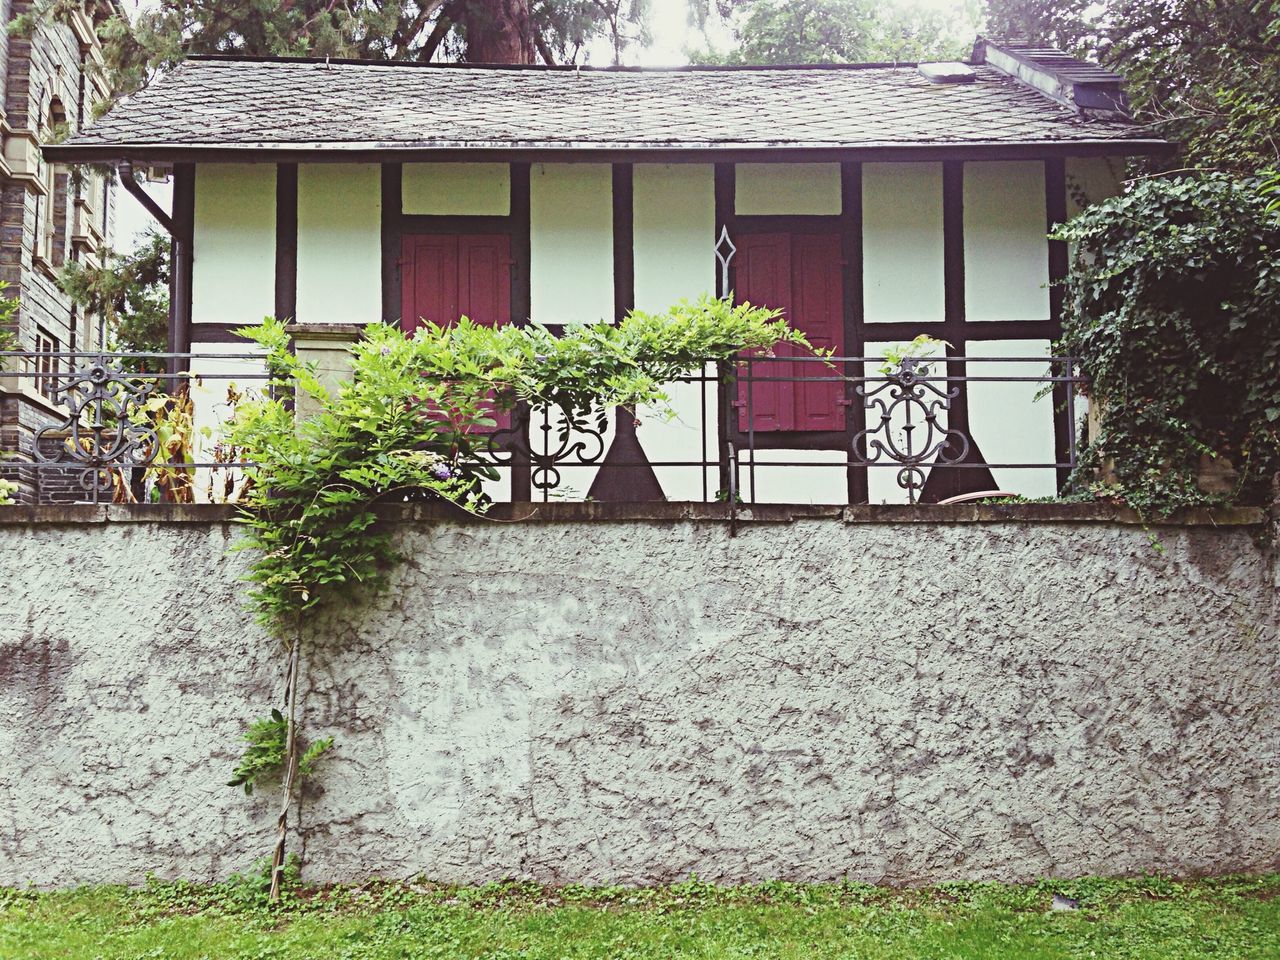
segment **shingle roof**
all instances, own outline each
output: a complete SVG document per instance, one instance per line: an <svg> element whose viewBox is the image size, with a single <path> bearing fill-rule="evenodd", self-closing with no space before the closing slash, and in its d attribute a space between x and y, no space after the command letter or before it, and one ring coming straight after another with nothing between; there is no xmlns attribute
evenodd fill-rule
<svg viewBox="0 0 1280 960"><path fill-rule="evenodd" d="M1105 141L1115 154L1137 152L1158 144L1127 122L1086 118L990 66L974 65L975 83L932 84L911 65L804 68L641 70L516 69L231 58L194 58L49 153L54 159L162 159L171 154L309 153L316 151L687 151L866 150L967 145L1085 145Z"/></svg>

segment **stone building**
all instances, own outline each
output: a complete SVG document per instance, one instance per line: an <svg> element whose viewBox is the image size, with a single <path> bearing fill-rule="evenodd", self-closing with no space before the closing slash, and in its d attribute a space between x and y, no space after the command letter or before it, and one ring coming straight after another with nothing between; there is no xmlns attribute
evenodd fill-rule
<svg viewBox="0 0 1280 960"><path fill-rule="evenodd" d="M0 279L9 284L3 295L20 299L20 307L8 330L17 349L52 353L94 349L100 345L99 318L83 315L60 289L56 274L67 261L94 262L106 247L112 228L112 183L103 169L45 162L41 146L66 138L91 119L94 105L108 97L101 48L95 27L116 9L108 0L88 0L57 22L43 22L27 36L0 33L0 78L4 113L0 114ZM62 474L46 472L38 478L35 470L21 464L28 459L36 431L65 417L51 401L57 385L57 374L70 368L70 357L9 359L10 370L21 362L29 376L0 378L0 449L19 453L0 462L0 476L19 481L18 501L55 500L69 496ZM0 0L0 17L8 23L32 7L32 3Z"/></svg>

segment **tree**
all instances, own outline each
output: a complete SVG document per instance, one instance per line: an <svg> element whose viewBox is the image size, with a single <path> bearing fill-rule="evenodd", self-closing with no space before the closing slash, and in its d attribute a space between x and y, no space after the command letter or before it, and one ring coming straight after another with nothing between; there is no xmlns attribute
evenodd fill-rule
<svg viewBox="0 0 1280 960"><path fill-rule="evenodd" d="M88 314L104 318L111 347L128 352L164 352L167 348L169 297L169 239L153 229L148 232L133 253L122 254L106 251L99 266L77 261L66 263L58 279L68 296Z"/></svg>
<svg viewBox="0 0 1280 960"><path fill-rule="evenodd" d="M629 44L643 40L647 0L352 0L344 3L316 0L280 3L267 0L164 0L141 9L132 23L119 11L99 25L110 84L117 96L130 94L192 54L232 54L274 56L309 56L426 62L437 58L482 63L578 62L595 38L609 38L616 62ZM27 33L42 21L66 19L79 5L71 0L41 0L10 23L10 30Z"/></svg>
<svg viewBox="0 0 1280 960"><path fill-rule="evenodd" d="M901 6L870 0L732 0L715 11L729 22L736 45L726 54L703 50L692 55L696 62L746 64L901 62L963 58L971 47L979 13L975 2L948 11L920 6ZM702 7L703 23L713 12Z"/></svg>
<svg viewBox="0 0 1280 960"><path fill-rule="evenodd" d="M1104 0L1100 3L1042 0L988 0L987 34L1044 39L1078 55L1091 57L1125 77L1136 117L1158 133L1183 145L1179 166L1210 168L1242 174L1280 166L1280 0Z"/></svg>

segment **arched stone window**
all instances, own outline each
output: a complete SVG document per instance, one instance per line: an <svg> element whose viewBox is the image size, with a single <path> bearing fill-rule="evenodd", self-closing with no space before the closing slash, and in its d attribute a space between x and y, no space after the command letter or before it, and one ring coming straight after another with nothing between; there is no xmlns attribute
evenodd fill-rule
<svg viewBox="0 0 1280 960"><path fill-rule="evenodd" d="M50 266L60 266L65 258L67 219L68 171L61 165L47 162L41 157L39 169L39 177L42 190L36 196L34 227L34 257ZM51 97L39 134L42 143L57 142L66 137L68 120L65 108L60 99Z"/></svg>

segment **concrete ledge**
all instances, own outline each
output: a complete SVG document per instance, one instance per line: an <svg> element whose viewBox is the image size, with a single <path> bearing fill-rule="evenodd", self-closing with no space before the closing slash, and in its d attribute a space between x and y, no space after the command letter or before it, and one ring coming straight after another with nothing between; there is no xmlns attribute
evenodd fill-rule
<svg viewBox="0 0 1280 960"><path fill-rule="evenodd" d="M773 504L738 507L735 518L738 524L781 523L820 519L859 524L920 523L946 524L969 523L1106 523L1142 525L1144 520L1133 510L1101 503L1030 503L987 505L835 505ZM730 508L727 504L691 502L620 503L497 503L483 517L476 517L446 503L423 503L381 505L379 513L386 521L547 522L731 522ZM0 507L0 524L169 523L221 523L236 520L239 508L230 504L78 504L74 505L17 505ZM1246 506L1226 508L1186 510L1147 525L1154 526L1255 526L1267 523L1267 512L1261 507Z"/></svg>

